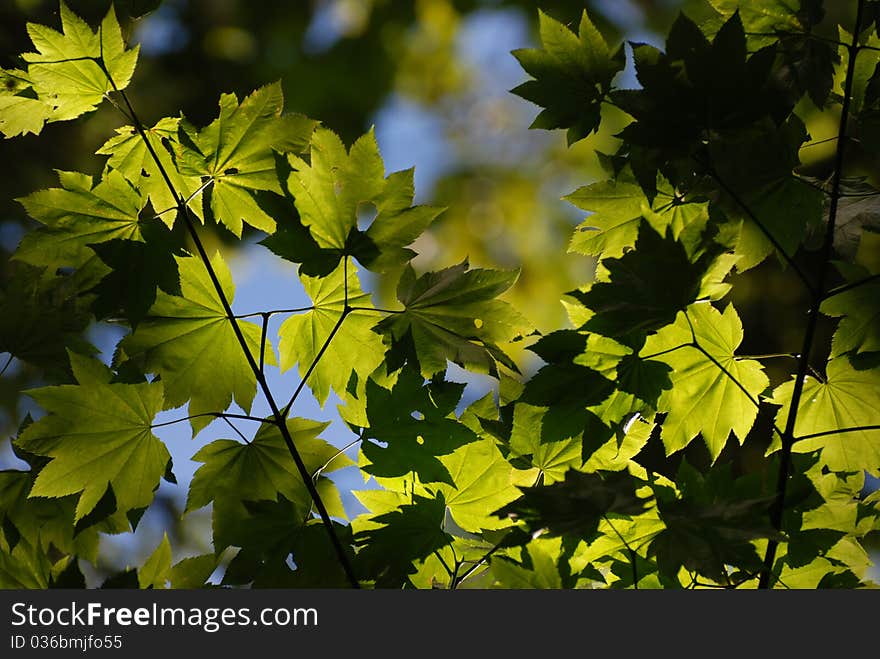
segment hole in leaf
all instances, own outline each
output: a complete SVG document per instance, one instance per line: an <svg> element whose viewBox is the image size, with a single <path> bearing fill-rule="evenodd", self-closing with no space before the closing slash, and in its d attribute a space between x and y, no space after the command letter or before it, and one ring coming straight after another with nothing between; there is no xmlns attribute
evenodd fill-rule
<svg viewBox="0 0 880 659"><path fill-rule="evenodd" d="M417 436L416 440L419 445L423 445L425 440L424 439L420 434L419 436Z"/></svg>
<svg viewBox="0 0 880 659"><path fill-rule="evenodd" d="M474 318L474 324L477 329L479 329L483 327L483 323L482 319L478 318Z"/></svg>
<svg viewBox="0 0 880 659"><path fill-rule="evenodd" d="M378 215L378 210L374 204L370 203L360 203L357 208L357 226L360 231L365 232L370 226Z"/></svg>

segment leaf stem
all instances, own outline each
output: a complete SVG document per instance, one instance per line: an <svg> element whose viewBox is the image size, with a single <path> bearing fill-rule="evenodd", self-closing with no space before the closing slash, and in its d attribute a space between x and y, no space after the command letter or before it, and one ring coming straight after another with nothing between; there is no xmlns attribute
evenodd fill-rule
<svg viewBox="0 0 880 659"><path fill-rule="evenodd" d="M187 416L170 421L153 424L149 427L155 428L173 425L197 418L209 416L216 418L246 420L263 423L268 422L273 423L273 420L254 416L220 412L207 412Z"/></svg>
<svg viewBox="0 0 880 659"><path fill-rule="evenodd" d="M771 523L776 531L781 531L794 439L794 432L809 365L809 359L819 319L819 303L823 296L826 277L832 251L845 154L847 125L855 75L855 62L858 52L858 39L866 0L858 0L852 41L847 47L849 53L844 88L831 188L831 199L825 237L822 247L817 282L805 332L788 414L783 435L777 486L777 498L771 510ZM770 588L778 543L772 537L768 541L759 586L760 590Z"/></svg>
<svg viewBox="0 0 880 659"><path fill-rule="evenodd" d="M322 465L312 473L312 479L316 480L325 469L337 458L350 448L364 439L364 434L362 431L361 435L356 438L341 448Z"/></svg>
<svg viewBox="0 0 880 659"><path fill-rule="evenodd" d="M400 314L405 313L405 310L393 310L380 308L370 307L349 307L350 311L371 312L383 313L392 314Z"/></svg>
<svg viewBox="0 0 880 659"><path fill-rule="evenodd" d="M250 318L259 316L261 317L274 315L282 313L303 313L314 310L316 306L310 306L308 307L304 307L284 309L278 309L235 315L235 318L240 319Z"/></svg>
<svg viewBox="0 0 880 659"><path fill-rule="evenodd" d="M230 419L224 416L225 417L221 417L243 441L247 444L251 443L243 433L234 425Z"/></svg>
<svg viewBox="0 0 880 659"><path fill-rule="evenodd" d="M793 442L797 442L810 439L838 434L876 430L880 430L880 425L867 425L865 426L850 427L813 433L793 438Z"/></svg>
<svg viewBox="0 0 880 659"><path fill-rule="evenodd" d="M651 359L688 347L693 347L695 343L691 342L692 343L687 343L655 353L645 356L640 356L641 359Z"/></svg>
<svg viewBox="0 0 880 659"><path fill-rule="evenodd" d="M880 274L873 274L863 278L832 289L822 296L823 301L831 298L837 295L851 290L876 280L880 279Z"/></svg>
<svg viewBox="0 0 880 659"><path fill-rule="evenodd" d="M309 366L295 390L290 399L281 412L282 418L286 418L295 402L305 386L309 378L326 351L335 335L339 330L343 322L352 309L346 306L333 328Z"/></svg>

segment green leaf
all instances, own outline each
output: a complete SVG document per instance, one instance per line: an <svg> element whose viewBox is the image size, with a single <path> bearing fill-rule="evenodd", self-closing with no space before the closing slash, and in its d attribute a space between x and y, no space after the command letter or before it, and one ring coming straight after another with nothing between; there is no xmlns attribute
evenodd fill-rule
<svg viewBox="0 0 880 659"><path fill-rule="evenodd" d="M139 46L126 50L113 7L109 9L96 33L61 1L60 8L62 33L43 25L29 23L26 29L38 53L25 53L21 56L28 64L27 73L39 100L52 106L53 110L47 121L57 121L73 119L96 108L107 92L125 89L130 81L137 61Z"/></svg>
<svg viewBox="0 0 880 659"><path fill-rule="evenodd" d="M372 330L381 317L374 311L368 294L361 291L354 265L348 266L341 264L329 276L317 278L300 275L306 293L312 300L313 308L305 313L293 315L284 321L279 330L279 352L282 371L288 370L298 363L301 377L305 376L341 318L345 314L341 324L309 377L308 383L316 399L322 404L326 401L331 388L341 397L346 397L346 388L353 371L360 379L366 379L382 362L385 351L380 335ZM357 309L346 312L346 305Z"/></svg>
<svg viewBox="0 0 880 659"><path fill-rule="evenodd" d="M29 78L27 72L15 69L7 70L0 68L0 131L7 138L30 133L39 135L44 124L49 118L53 111L53 106L43 100L32 97L32 83Z"/></svg>
<svg viewBox="0 0 880 659"><path fill-rule="evenodd" d="M608 258L601 262L609 271L609 281L595 283L583 297L584 303L596 313L585 325L587 329L626 342L643 333L654 331L672 322L677 314L695 300L701 286L701 281L705 268L700 262L695 264L690 261L683 247L670 236L663 237L643 223L634 250L619 258ZM661 278L656 273L664 273Z"/></svg>
<svg viewBox="0 0 880 659"><path fill-rule="evenodd" d="M192 145L176 146L179 173L188 177L210 177L213 183L211 191L211 209L216 219L240 238L244 222L267 233L274 233L275 221L262 210L252 196L253 191L264 190L281 194L274 153L301 152L304 148L317 123L301 115L292 114L282 115L283 95L280 81L255 90L239 104L235 94L223 94L220 99L220 114L216 120L200 131L185 122L181 129Z"/></svg>
<svg viewBox="0 0 880 659"><path fill-rule="evenodd" d="M880 369L855 370L845 356L828 360L824 382L808 376L798 408L794 434L793 452L821 451L821 462L834 472L860 471L866 470L874 476L880 475L880 429L835 433L834 431L860 427L880 425ZM781 385L774 390L771 402L782 406L776 417L777 426L784 427L790 413L794 384L793 380ZM798 439L816 433L830 433L822 436L808 439ZM778 439L770 449L779 448Z"/></svg>
<svg viewBox="0 0 880 659"><path fill-rule="evenodd" d="M187 205L197 217L202 218L202 197L198 192L202 185L200 177L181 175L172 156L172 150L178 147L178 135L180 118L161 118L152 128L143 129L148 141L159 161L158 165L135 127L127 126L116 129L116 135L106 141L96 153L108 156L106 166L119 172L146 196L150 199L153 209L170 228L175 220L178 203L163 177L162 170L167 174L176 191L189 201Z"/></svg>
<svg viewBox="0 0 880 659"><path fill-rule="evenodd" d="M660 395L657 410L668 412L660 431L667 455L683 448L700 433L714 461L718 457L732 432L742 443L755 421L758 410L758 395L770 384L759 361L735 358L735 352L743 338L742 324L732 305L728 305L722 314L708 303L693 305L677 316L675 323L650 336L641 351L641 355L667 364L670 368L671 387Z"/></svg>
<svg viewBox="0 0 880 659"><path fill-rule="evenodd" d="M193 511L219 499L235 501L276 501L281 494L305 513L311 508L311 498L280 431L275 424L267 422L261 425L253 440L249 444L227 439L216 440L201 448L192 458L197 462L203 463L195 473L188 493L186 511ZM330 461L324 471L332 471L352 463L334 447L318 437L330 424L293 417L286 422L296 447L311 474Z"/></svg>
<svg viewBox="0 0 880 659"><path fill-rule="evenodd" d="M37 268L21 262L11 261L0 290L0 352L7 352L19 359L40 367L50 373L67 372L66 347L85 353L93 353L97 350L80 335L90 322L90 316L64 278L44 276L42 268Z"/></svg>
<svg viewBox="0 0 880 659"><path fill-rule="evenodd" d="M582 436L577 433L572 436L553 439L544 429L544 418L549 408L531 405L524 402L518 402L514 409L512 432L510 439L510 448L515 455L530 455L531 464L539 469L544 476L544 481L549 484L563 479L569 469L579 469L583 463L582 452Z"/></svg>
<svg viewBox="0 0 880 659"><path fill-rule="evenodd" d="M747 33L755 33L749 37L763 45L774 39L776 33L787 33L803 31L802 25L807 27L806 16L801 10L802 0L753 0L747 3L743 3L736 0L709 0L710 4L725 20L737 12Z"/></svg>
<svg viewBox="0 0 880 659"><path fill-rule="evenodd" d="M246 411L250 409L256 390L256 377L250 367L205 267L198 258L177 258L182 296L170 295L160 290L147 318L119 344L124 357L143 367L144 372L159 373L164 384L166 408L177 407L189 401L189 415L224 411L233 400ZM231 303L234 296L234 286L228 268L218 251L211 261L227 300ZM252 356L259 355L261 330L257 324L237 320ZM209 416L190 419L195 434L212 420ZM275 365L274 350L267 349L264 363Z"/></svg>
<svg viewBox="0 0 880 659"><path fill-rule="evenodd" d="M639 184L624 181L609 180L582 187L564 198L578 208L594 213L578 226L569 246L570 251L596 256L621 256L626 248L635 245L642 216L642 209L647 200Z"/></svg>
<svg viewBox="0 0 880 659"><path fill-rule="evenodd" d="M623 515L637 515L644 510L646 502L637 496L636 491L639 481L626 472L606 472L586 473L570 470L563 481L550 485L522 488L523 493L520 498L493 513L500 517L524 521L531 532L545 529L548 536L569 535L584 538L588 538L597 532L599 522L608 514Z"/></svg>
<svg viewBox="0 0 880 659"><path fill-rule="evenodd" d="M517 272L482 269L469 270L466 261L438 272L428 272L417 278L410 265L404 271L397 287L397 298L406 307L403 312L393 314L375 327L386 336L392 350L417 361L425 378L446 370L448 360L473 371L497 375L497 361L516 371L516 366L497 345L508 342L526 331L528 324L508 303L494 298L512 286L518 276Z"/></svg>
<svg viewBox="0 0 880 659"><path fill-rule="evenodd" d="M93 562L97 560L99 543L98 530L112 532L109 525L95 526L88 528L76 528L74 524L76 496L49 499L37 497L29 498L35 477L34 472L8 471L0 471L0 548L14 551L19 544L43 555L53 554L57 558L59 554L71 555L75 554Z"/></svg>
<svg viewBox="0 0 880 659"><path fill-rule="evenodd" d="M163 408L163 387L161 383L125 384L105 384L90 382L86 385L62 385L30 390L29 395L49 413L27 428L18 440L20 446L30 452L51 457L52 461L41 470L30 496L57 497L80 493L74 520L78 521L94 508L111 485L119 508L126 511L146 507L151 503L160 479L165 472L170 456L164 445L151 431L153 418Z"/></svg>
<svg viewBox="0 0 880 659"><path fill-rule="evenodd" d="M38 265L78 267L95 256L89 245L116 239L143 240L138 217L146 202L137 191L117 172L110 170L96 185L88 175L58 171L62 187L38 191L18 200L32 217L46 226L50 233L33 233L23 241L16 254L16 258Z"/></svg>
<svg viewBox="0 0 880 659"><path fill-rule="evenodd" d="M407 576L416 572L413 562L423 560L435 552L452 543L453 538L442 529L446 508L442 494L434 499L413 494L412 503L401 505L393 511L371 517L368 524L355 533L355 542L360 548L356 557L356 564L363 578L375 580L376 587L402 587L407 581Z"/></svg>
<svg viewBox="0 0 880 659"><path fill-rule="evenodd" d="M171 588L178 589L194 589L202 587L207 581L216 569L219 563L219 557L213 553L209 553L182 559L171 568L170 575Z"/></svg>
<svg viewBox="0 0 880 659"><path fill-rule="evenodd" d="M172 565L172 550L166 533L154 551L147 559L143 566L138 569L137 574L139 587L142 589L165 588L167 582L169 578Z"/></svg>
<svg viewBox="0 0 880 659"><path fill-rule="evenodd" d="M385 183L383 162L372 130L357 140L348 153L339 137L328 129L317 129L312 137L309 163L293 155L290 159L293 170L288 180L288 187L294 198L303 223L309 230L320 247L344 251L351 232L357 225L357 213L359 204L371 201L382 193Z"/></svg>
<svg viewBox="0 0 880 659"><path fill-rule="evenodd" d="M372 129L357 140L348 152L338 136L328 129L319 129L313 134L309 161L293 156L289 158L293 170L288 178L288 189L293 196L303 226L307 227L317 248L337 260L343 255L354 255L367 269L383 272L402 265L416 255L408 246L431 224L442 209L425 206L412 206L414 190L412 169L392 173L386 179L383 161ZM359 215L368 203L378 212L365 232L358 229ZM288 249L294 260L303 260Z"/></svg>
<svg viewBox="0 0 880 659"><path fill-rule="evenodd" d="M171 295L181 294L177 263L174 257L186 254L176 244L170 231L158 219L140 223L143 241L116 239L89 246L111 270L91 291L97 295L91 306L93 312L98 319L120 315L128 319L133 328L144 319L155 302L158 288Z"/></svg>
<svg viewBox="0 0 880 659"><path fill-rule="evenodd" d="M517 589L559 589L563 587L555 559L535 543L522 549L527 555L532 569L529 569L505 558L492 558L491 563L491 572L495 580L494 587Z"/></svg>
<svg viewBox="0 0 880 659"><path fill-rule="evenodd" d="M659 568L669 582L676 582L680 568L708 577L722 584L727 583L729 564L750 572L760 571L762 562L752 541L761 538L782 539L769 522L769 509L775 500L775 494L761 491L759 479L749 475L734 481L727 464L703 474L694 469L684 460L676 478L682 493L680 497L670 499L658 492L658 506L661 518L666 526L651 542L647 555L656 557Z"/></svg>
<svg viewBox="0 0 880 659"><path fill-rule="evenodd" d="M384 188L381 194L373 200L377 211L377 215L366 231L355 242L353 254L364 266L373 271L384 272L406 263L417 254L407 247L426 230L443 209L429 206L413 206L414 188L414 169L410 169L392 173L386 178Z"/></svg>
<svg viewBox="0 0 880 659"><path fill-rule="evenodd" d="M698 235L706 225L709 216L707 203L686 203L662 176L658 177L657 189L660 194L650 204L640 185L629 174L614 180L604 181L581 188L564 198L575 206L594 213L578 226L569 246L569 250L594 256L619 257L635 245L639 232L639 227L643 217L659 234L664 235L668 226L671 230L672 237L677 240L685 229L690 227L689 231Z"/></svg>
<svg viewBox="0 0 880 659"><path fill-rule="evenodd" d="M440 456L439 460L449 472L454 486L442 482L431 486L443 495L448 509L455 522L464 530L476 533L485 529L495 529L507 526L506 522L492 516L492 512L517 498L520 492L515 488L516 470L506 461L493 440L486 437L461 446L449 454Z"/></svg>
<svg viewBox="0 0 880 659"><path fill-rule="evenodd" d="M860 353L880 350L880 279L875 279L830 297L821 303L820 309L824 314L835 317L842 317L832 339L831 358L837 357L850 352Z"/></svg>
<svg viewBox="0 0 880 659"><path fill-rule="evenodd" d="M385 447L371 441L363 441L361 451L370 463L361 465L364 471L378 477L399 477L415 473L422 483L445 483L455 486L447 466L437 457L446 455L479 438L472 430L451 416L465 386L443 382L424 386L421 376L413 369L404 369L390 391L371 379L366 382L366 410L369 427L364 430L364 439L387 443Z"/></svg>
<svg viewBox="0 0 880 659"><path fill-rule="evenodd" d="M623 48L612 53L584 10L577 35L564 25L539 10L540 35L543 49L521 49L512 51L524 70L534 78L516 87L512 92L544 108L530 127L546 129L568 128L567 138L569 145L586 137L599 127L601 102L610 87L612 79L625 65Z"/></svg>

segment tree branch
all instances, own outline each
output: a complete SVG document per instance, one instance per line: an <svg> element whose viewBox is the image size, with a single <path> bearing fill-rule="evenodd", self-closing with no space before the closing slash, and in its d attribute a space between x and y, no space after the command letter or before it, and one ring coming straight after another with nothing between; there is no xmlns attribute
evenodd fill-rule
<svg viewBox="0 0 880 659"><path fill-rule="evenodd" d="M324 503L314 483L309 477L309 471L293 441L291 434L285 422L286 415L282 414L259 366L250 350L232 309L197 231L189 209L183 197L176 189L147 136L143 125L124 91L119 90L101 56L99 64L115 92L120 96L134 121L135 127L160 172L167 187L177 201L179 211L221 303L238 342L276 421L286 446L311 497L333 545L339 562L345 572L350 585L354 588L359 588L359 584Z"/></svg>
<svg viewBox="0 0 880 659"><path fill-rule="evenodd" d="M794 430L807 375L810 355L819 319L819 303L823 296L826 277L831 256L838 208L839 194L843 173L847 126L855 74L855 60L858 53L858 39L866 0L858 0L852 43L847 46L849 55L844 85L844 93L838 131L838 138L831 188L831 198L827 226L821 253L817 284L804 335L790 406L782 439L782 446L777 484L777 498L771 510L771 522L775 530L781 531L794 439ZM763 569L758 588L765 589L770 587L778 544L777 540L769 539L764 559Z"/></svg>

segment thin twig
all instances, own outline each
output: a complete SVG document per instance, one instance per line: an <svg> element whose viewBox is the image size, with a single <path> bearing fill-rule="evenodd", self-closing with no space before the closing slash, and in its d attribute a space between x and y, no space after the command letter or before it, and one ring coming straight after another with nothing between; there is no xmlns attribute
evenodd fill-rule
<svg viewBox="0 0 880 659"><path fill-rule="evenodd" d="M315 305L307 307L292 308L286 309L278 309L256 312L252 312L244 314L236 314L234 318L241 319L246 319L246 318L270 316L283 313L303 313L315 310Z"/></svg>
<svg viewBox="0 0 880 659"><path fill-rule="evenodd" d="M209 417L228 419L236 419L245 420L263 423L274 423L273 419L268 419L254 416L221 412L207 412L187 416L170 421L153 424L149 427L155 428L173 425L197 418Z"/></svg>
<svg viewBox="0 0 880 659"><path fill-rule="evenodd" d="M832 289L822 296L823 301L831 298L837 295L851 290L876 280L880 279L880 274L873 274L863 278Z"/></svg>
<svg viewBox="0 0 880 659"><path fill-rule="evenodd" d="M265 355L265 351L267 340L267 328L270 316L267 312L262 315L259 362L259 371L264 374Z"/></svg>
<svg viewBox="0 0 880 659"><path fill-rule="evenodd" d="M2 376L6 371L12 362L14 358L14 355L10 353L9 357L5 363L0 371L0 376Z"/></svg>
<svg viewBox="0 0 880 659"><path fill-rule="evenodd" d="M234 425L230 419L224 416L225 417L221 417L232 429L233 431L237 433L242 440L247 444L251 443L243 433Z"/></svg>
<svg viewBox="0 0 880 659"><path fill-rule="evenodd" d="M312 373L321 359L350 311L350 308L345 308L333 328L309 366L285 407L281 410L282 418L286 418L288 414L307 382Z"/></svg>
<svg viewBox="0 0 880 659"><path fill-rule="evenodd" d="M850 427L813 433L792 438L794 443L820 437L855 432L859 432L876 430L880 430L880 425L868 425L864 426Z"/></svg>

